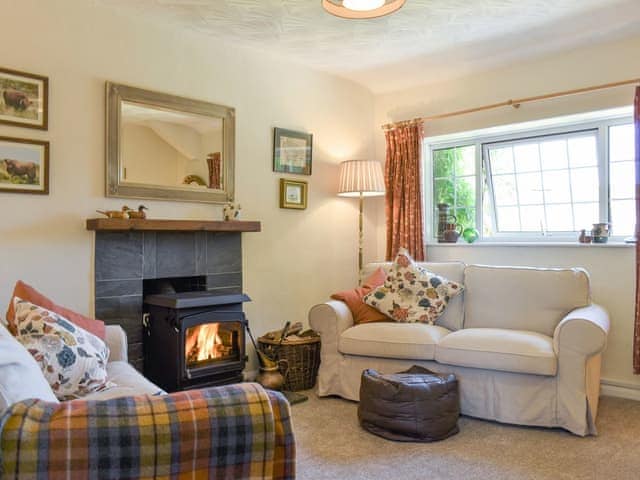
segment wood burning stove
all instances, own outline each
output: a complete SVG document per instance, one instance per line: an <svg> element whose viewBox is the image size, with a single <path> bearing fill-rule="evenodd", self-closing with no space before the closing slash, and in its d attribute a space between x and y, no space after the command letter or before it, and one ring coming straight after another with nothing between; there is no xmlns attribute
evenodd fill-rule
<svg viewBox="0 0 640 480"><path fill-rule="evenodd" d="M242 294L219 295L209 291L192 291L149 295L145 297L144 348L144 375L168 392L241 382L243 378L242 373L247 360L245 353L245 339L246 319L242 309L242 303L250 300L249 296Z"/></svg>

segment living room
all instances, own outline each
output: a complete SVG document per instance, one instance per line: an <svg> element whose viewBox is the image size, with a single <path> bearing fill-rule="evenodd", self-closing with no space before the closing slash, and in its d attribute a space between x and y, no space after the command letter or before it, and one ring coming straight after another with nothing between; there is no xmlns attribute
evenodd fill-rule
<svg viewBox="0 0 640 480"><path fill-rule="evenodd" d="M624 219L624 228L612 220L612 236L605 245L578 243L579 229L610 220L604 181L593 218L563 237L542 226L508 238L491 237L484 228L485 217L474 212L479 238L474 244L437 242L431 151L456 146L481 145L475 153L481 161L483 145L513 137L514 131L555 129L560 125L605 125L610 119L633 125L633 102L640 71L635 61L640 51L640 4L634 0L448 2L441 0L407 0L397 12L375 19L343 19L323 10L321 0L128 1L124 0L3 1L2 68L48 78L48 128L0 124L0 136L49 143L48 195L23 194L0 188L4 222L0 228L0 313L8 309L16 281L22 280L69 309L93 318L100 312L96 256L97 234L87 229L87 220L101 217L96 211L120 211L123 205L146 205L148 219L222 221L224 202L204 203L106 195L107 105L104 88L107 82L234 108L235 154L232 202L241 204L241 220L260 222L260 232L242 233L241 288L252 299L242 307L254 335L281 329L286 321L308 324L308 311L334 293L358 286L359 201L337 195L342 161L374 160L384 169L387 153L384 125L424 118L422 172L425 261L508 266L583 268L589 273L592 300L607 312L610 324L600 374L601 407L596 422L599 434L583 437L555 428L512 426L462 415L459 434L437 443L393 443L359 429L355 402L308 392L308 401L291 407L297 451L297 478L382 478L389 475L416 478L433 468L433 478L564 478L622 478L639 465L632 452L638 446L640 381L633 364L636 299L636 247L624 239L632 237L635 220ZM274 127L313 134L311 175L274 172ZM363 237L364 263L394 260L387 255L387 218L384 195L364 200ZM280 179L306 182L306 208L280 208ZM588 91L438 118L443 114L578 89ZM248 337L246 376L255 376L260 366ZM396 464L424 454L427 459L404 469ZM546 445L539 454L530 453L537 443ZM480 178L474 191L480 197L483 190ZM634 80L611 88L590 88ZM508 461L500 458L502 450L513 456Z"/></svg>

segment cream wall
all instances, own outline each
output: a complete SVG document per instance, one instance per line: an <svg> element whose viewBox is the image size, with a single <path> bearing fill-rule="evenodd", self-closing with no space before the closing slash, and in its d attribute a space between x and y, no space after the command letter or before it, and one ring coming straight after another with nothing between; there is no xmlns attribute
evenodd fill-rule
<svg viewBox="0 0 640 480"><path fill-rule="evenodd" d="M93 311L93 234L84 230L85 218L96 216L95 209L118 208L128 200L104 197L104 83L108 80L232 106L236 108L236 190L244 219L261 220L263 232L244 234L244 288L254 301L245 308L255 335L283 325L285 321L305 321L309 307L325 297L337 285L352 285L356 283L357 202L336 197L338 162L351 158L372 156L373 97L366 89L344 80L300 67L266 55L253 53L203 37L179 33L135 19L126 19L84 0L2 1L3 25L0 34L2 66L48 76L50 81L50 127L48 133L0 125L0 135L42 139L51 141L51 192L49 197L0 193L0 312L4 312L15 280L22 278L69 307L85 313ZM275 125L314 133L313 175L297 177L309 182L308 208L302 212L278 208L279 177L293 177L272 173L272 129ZM221 219L221 207L208 205L146 201L151 218Z"/></svg>
<svg viewBox="0 0 640 480"><path fill-rule="evenodd" d="M612 43L577 50L445 82L378 96L375 100L375 129L385 123L480 106L507 100L640 77L640 66L636 60L640 53L640 36ZM427 246L427 256L432 261L459 260L470 263L553 266L583 266L591 273L593 299L607 308L611 316L612 324L608 347L604 358L603 373L607 393L621 393L616 386L630 387L632 391L623 392L640 398L640 377L632 374L632 350L635 274L633 248L589 247L537 247ZM629 86L605 91L524 105L520 109L506 108L430 122L425 125L427 136L478 129L498 125L628 105L633 104L633 87ZM384 211L378 208L377 252L380 259L384 254ZM377 129L375 136L377 159L384 160L384 135Z"/></svg>

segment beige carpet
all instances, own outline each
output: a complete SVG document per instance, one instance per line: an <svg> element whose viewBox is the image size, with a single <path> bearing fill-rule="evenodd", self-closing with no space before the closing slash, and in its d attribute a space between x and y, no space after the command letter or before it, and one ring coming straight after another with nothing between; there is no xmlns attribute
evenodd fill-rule
<svg viewBox="0 0 640 480"><path fill-rule="evenodd" d="M335 398L318 398L314 392L306 392L309 396L309 401L292 406L294 426L297 439L297 478L319 480L375 479L394 480L417 479L426 480L449 479L463 480L476 479L488 480L511 479L559 480L566 479L640 479L640 402L609 397L602 398L597 425L600 436L583 438L577 437L561 430L511 426L464 417L459 420L460 433L441 442L423 444L391 442L370 434L360 428L357 421L357 403Z"/></svg>

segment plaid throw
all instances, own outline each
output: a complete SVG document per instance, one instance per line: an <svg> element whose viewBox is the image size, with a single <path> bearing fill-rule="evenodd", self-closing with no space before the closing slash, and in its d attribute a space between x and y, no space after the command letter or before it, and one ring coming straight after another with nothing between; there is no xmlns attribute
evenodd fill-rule
<svg viewBox="0 0 640 480"><path fill-rule="evenodd" d="M14 404L0 419L0 442L3 479L188 479L293 479L295 475L295 448L288 403L281 394L265 390L257 384L246 383L207 389L187 391L164 396L125 397L102 401L75 400L58 404L29 400Z"/></svg>

